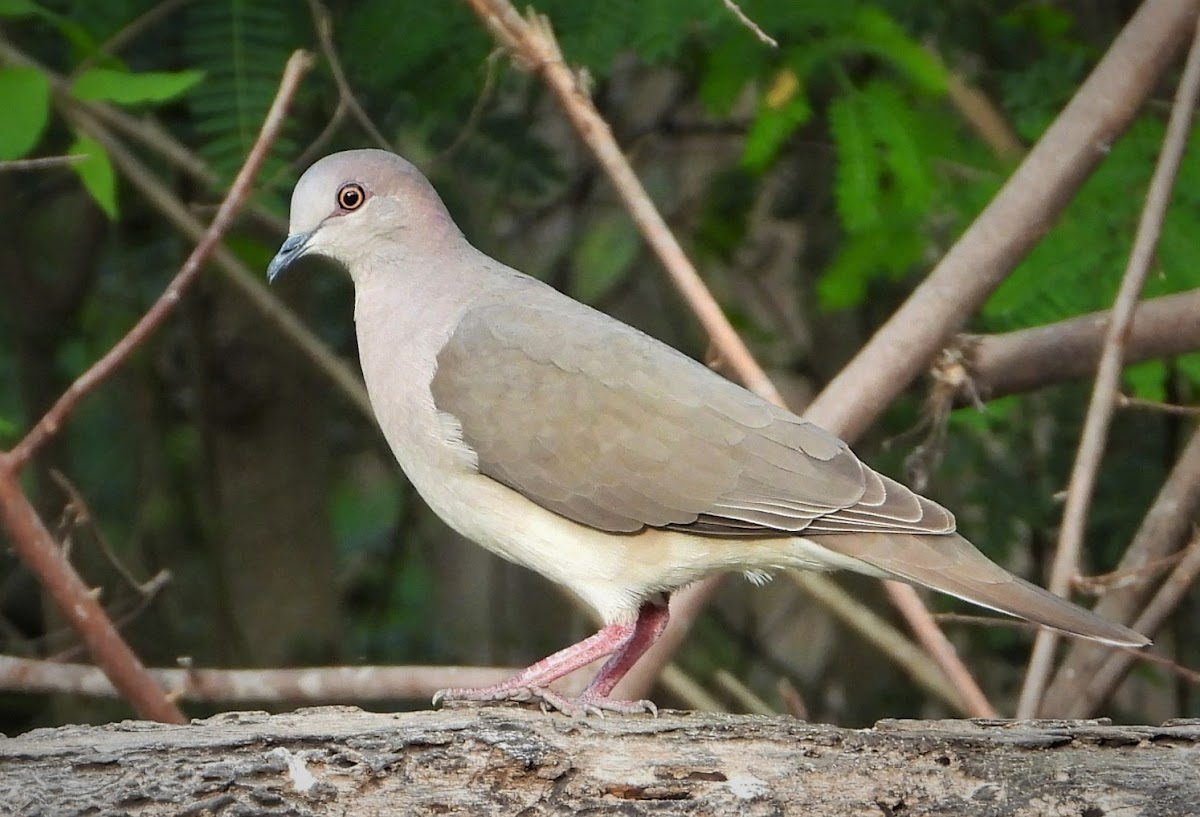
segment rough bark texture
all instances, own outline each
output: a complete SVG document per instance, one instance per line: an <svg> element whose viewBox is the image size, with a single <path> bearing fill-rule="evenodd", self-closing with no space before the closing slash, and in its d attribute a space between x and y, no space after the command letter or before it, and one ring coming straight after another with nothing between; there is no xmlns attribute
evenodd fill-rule
<svg viewBox="0 0 1200 817"><path fill-rule="evenodd" d="M885 721L868 730L852 730L775 718L667 712L660 716L577 720L514 708L462 709L389 715L330 706L274 716L256 712L230 713L176 727L142 722L38 730L0 742L0 815L219 815L576 814L781 815L785 814L910 815L1186 815L1200 813L1200 720L1173 722L1158 728L1113 726L1101 721Z"/></svg>

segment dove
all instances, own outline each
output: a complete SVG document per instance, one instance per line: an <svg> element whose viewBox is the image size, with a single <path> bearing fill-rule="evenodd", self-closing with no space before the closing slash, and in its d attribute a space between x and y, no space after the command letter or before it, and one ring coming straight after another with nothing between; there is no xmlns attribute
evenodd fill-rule
<svg viewBox="0 0 1200 817"><path fill-rule="evenodd" d="M289 233L266 272L270 280L302 256L321 256L346 269L354 285L354 318L363 377L379 426L407 478L431 509L451 528L495 554L539 573L591 607L605 624L597 633L490 687L442 690L433 701L535 701L570 714L656 711L652 702L618 700L611 691L666 627L671 592L717 573L742 573L759 582L782 570L849 571L924 586L1061 632L1118 646L1144 646L1148 639L1009 573L959 535L951 512L865 465L838 437L763 399L675 349L488 256L468 242L428 180L409 161L387 151L352 150L321 158L300 177L291 199ZM549 687L556 679L605 656L607 660L579 696L570 697Z"/></svg>

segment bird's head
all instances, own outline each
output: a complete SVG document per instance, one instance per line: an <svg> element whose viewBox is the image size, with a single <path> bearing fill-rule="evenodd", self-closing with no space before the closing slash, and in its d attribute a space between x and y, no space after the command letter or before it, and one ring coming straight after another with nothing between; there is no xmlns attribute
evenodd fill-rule
<svg viewBox="0 0 1200 817"><path fill-rule="evenodd" d="M353 277L357 270L371 267L355 263L371 248L414 251L451 233L460 236L438 195L419 170L403 158L383 150L367 149L336 153L320 159L302 175L293 192L290 210L289 234L267 268L268 281L273 281L281 272L299 258L310 255L323 256L347 268Z"/></svg>

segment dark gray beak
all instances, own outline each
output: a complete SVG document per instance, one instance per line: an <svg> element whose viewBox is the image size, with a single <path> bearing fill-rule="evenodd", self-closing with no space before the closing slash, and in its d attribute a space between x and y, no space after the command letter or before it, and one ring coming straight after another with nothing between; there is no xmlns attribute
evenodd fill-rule
<svg viewBox="0 0 1200 817"><path fill-rule="evenodd" d="M267 268L267 276L269 284L279 274L293 262L304 255L312 232L291 235L285 240Z"/></svg>

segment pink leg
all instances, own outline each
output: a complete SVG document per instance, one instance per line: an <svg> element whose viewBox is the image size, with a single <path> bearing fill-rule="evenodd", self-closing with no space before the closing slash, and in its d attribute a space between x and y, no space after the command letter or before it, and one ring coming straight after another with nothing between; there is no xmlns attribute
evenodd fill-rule
<svg viewBox="0 0 1200 817"><path fill-rule="evenodd" d="M667 607L647 602L640 609L636 622L609 625L590 637L534 664L501 683L483 688L452 688L437 692L432 700L435 705L442 701L476 701L483 702L540 699L544 704L569 714L598 713L603 711L630 712L657 711L650 701L615 701L608 698L609 693L661 633L668 620ZM612 655L578 699L571 699L546 688L554 681L605 655Z"/></svg>
<svg viewBox="0 0 1200 817"><path fill-rule="evenodd" d="M642 605L630 636L612 655L595 676L583 693L582 697L606 698L620 681L648 649L655 643L667 625L669 618L669 608L664 604L647 603Z"/></svg>

